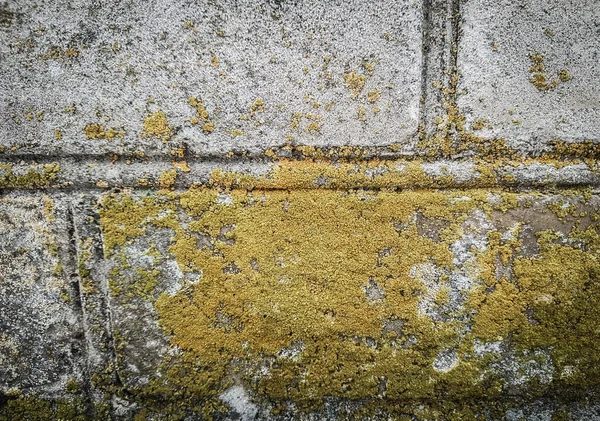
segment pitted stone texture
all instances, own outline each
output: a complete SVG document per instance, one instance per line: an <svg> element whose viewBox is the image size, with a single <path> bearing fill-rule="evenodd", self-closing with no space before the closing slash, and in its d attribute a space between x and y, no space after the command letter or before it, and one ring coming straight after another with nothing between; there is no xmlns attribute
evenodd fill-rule
<svg viewBox="0 0 600 421"><path fill-rule="evenodd" d="M7 195L0 198L0 398L3 394L34 393L39 396L55 397L65 395L65 386L83 383L82 367L85 363L82 339L83 335L80 316L78 290L71 282L68 258L68 239L65 207L48 197L42 196Z"/></svg>
<svg viewBox="0 0 600 421"><path fill-rule="evenodd" d="M600 87L596 82L600 76L600 37L597 29L600 24L600 8L595 0L533 2L521 0L469 0L461 3L462 33L458 47L458 66L460 74L457 102L461 112L465 114L468 128L480 126L484 122L484 129L474 132L485 137L504 137L512 147L525 152L540 151L549 141L557 139L567 141L600 140ZM540 84L541 91L530 81L543 72L547 89ZM534 68L536 56L543 60L544 72ZM569 73L562 73L563 81L558 73L565 70Z"/></svg>
<svg viewBox="0 0 600 421"><path fill-rule="evenodd" d="M421 2L406 1L378 3L357 1L243 2L232 1L192 3L182 1L118 2L12 1L1 7L14 18L0 29L0 114L5 124L0 132L0 144L6 147L5 152L44 154L86 154L142 151L148 154L167 151L185 142L194 154L223 154L234 149L260 152L272 146L292 143L322 146L353 145L377 145L404 142L417 132L421 75ZM145 117L162 109L172 129L173 138L166 144L156 137L141 138ZM83 129L90 124L101 124L105 130L125 131L124 138L87 139ZM190 122L198 114L187 100L199 97L208 112L207 120L193 126ZM202 132L205 122L215 124L213 133ZM259 98L265 106L250 109Z"/></svg>

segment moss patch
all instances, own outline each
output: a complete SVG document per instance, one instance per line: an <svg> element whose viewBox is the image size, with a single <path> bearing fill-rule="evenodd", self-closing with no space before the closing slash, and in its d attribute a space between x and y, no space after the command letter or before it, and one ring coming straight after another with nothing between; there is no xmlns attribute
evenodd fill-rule
<svg viewBox="0 0 600 421"><path fill-rule="evenodd" d="M518 232L509 239L493 227L482 237L487 247L471 250L467 263L458 263L452 251L477 213L508 212L518 207L518 194L495 191L502 200L490 205L487 190L406 192L323 189L278 190L280 186L303 178L288 168L270 179L235 181L253 190L197 187L180 194L159 195L136 199L129 196L107 196L101 214L108 256L143 234L149 225L172 229L170 248L162 258L174 259L182 273L200 274L198 281L182 287L178 293L157 295L152 282L151 294L144 288L133 293L154 303L162 327L184 354L164 360L161 375L139 393L145 396L193 396L197 406L204 408L229 385L232 371L259 397L281 403L291 400L306 411L321 405L326 398L364 400L391 409L396 400L461 399L465 397L489 399L501 396L511 380L494 370L501 354L478 355L477 344L499 341L514 349L511 365L517 373L532 364L548 364L554 380L543 384L531 375L524 393L541 394L553 387L589 387L599 383L597 335L599 292L594 281L600 272L597 253L600 242L595 224L582 231L573 230L570 244L554 245L541 241L539 256L524 255ZM458 273L468 277L473 284L462 292L450 282ZM439 355L456 355L456 360L445 369ZM230 175L220 172L213 181L220 186ZM335 186L350 186L331 177Z"/></svg>
<svg viewBox="0 0 600 421"><path fill-rule="evenodd" d="M165 114L162 110L158 110L158 111L145 118L144 123L144 130L142 133L142 137L155 137L160 138L163 142L167 142L172 136L172 129L169 125Z"/></svg>
<svg viewBox="0 0 600 421"><path fill-rule="evenodd" d="M9 164L0 164L0 188L46 188L51 187L55 184L57 177L61 170L59 163L52 163L50 164L36 165L29 168L25 174L16 174L13 170L13 165Z"/></svg>

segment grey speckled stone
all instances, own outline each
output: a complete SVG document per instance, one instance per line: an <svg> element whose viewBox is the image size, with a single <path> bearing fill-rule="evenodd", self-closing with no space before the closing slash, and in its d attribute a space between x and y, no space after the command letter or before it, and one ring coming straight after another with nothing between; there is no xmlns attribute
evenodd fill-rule
<svg viewBox="0 0 600 421"><path fill-rule="evenodd" d="M24 195L0 196L0 394L27 393L33 391L42 396L55 397L64 396L66 385L70 382L84 383L83 372L86 363L76 274L71 273L73 266L70 255L68 236L68 214L66 208L49 197Z"/></svg>
<svg viewBox="0 0 600 421"><path fill-rule="evenodd" d="M9 2L2 8L15 14L0 33L0 118L7 123L0 129L0 144L8 147L19 146L18 154L58 154L144 151L149 154L168 150L185 142L193 153L222 154L232 150L260 151L289 142L322 146L351 145L377 145L406 142L417 132L421 83L421 3L416 1L376 2L311 1L289 2L218 1L186 2L99 2L81 1ZM166 146L159 139L140 137L145 117L162 108L175 134ZM197 111L187 103L190 97L202 98L215 132L203 133L200 126L189 123ZM84 133L85 125L94 123L125 131L125 138L88 140ZM346 85L344 75L353 72L365 78L364 88L354 91ZM264 111L250 115L250 106L259 98L264 101ZM368 91L379 90L381 96L374 102L368 102ZM55 139L55 128L60 130L62 139ZM364 118L359 119L359 109L364 109ZM234 129L244 133L234 137Z"/></svg>
<svg viewBox="0 0 600 421"><path fill-rule="evenodd" d="M458 50L458 65L460 72L458 106L466 115L469 128L479 118L486 120L494 128L481 130L479 134L486 137L505 137L510 145L523 151L538 151L550 140L557 139L568 141L599 140L600 122L600 85L596 82L600 76L600 8L596 0L579 0L567 2L560 0L541 2L502 0L470 0L461 3L462 33ZM559 82L555 88L542 92L529 81L534 76L531 71L531 54L541 54L547 83ZM565 82L560 81L558 71L567 70L571 79Z"/></svg>

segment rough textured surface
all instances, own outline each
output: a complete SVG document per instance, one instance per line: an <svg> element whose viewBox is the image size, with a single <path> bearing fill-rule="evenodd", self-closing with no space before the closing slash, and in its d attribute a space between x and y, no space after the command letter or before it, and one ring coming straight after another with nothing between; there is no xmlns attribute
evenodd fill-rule
<svg viewBox="0 0 600 421"><path fill-rule="evenodd" d="M167 152L185 142L194 154L221 154L233 150L258 152L290 142L323 146L352 145L377 145L407 141L417 133L421 76L421 2L400 1L387 3L326 1L276 2L148 2L6 2L2 10L14 13L2 29L0 96L3 145L22 154L118 153L139 151L148 154Z"/></svg>
<svg viewBox="0 0 600 421"><path fill-rule="evenodd" d="M0 389L4 394L19 393L23 391L34 392L45 397L63 397L69 385L75 393L83 381L83 371L86 364L84 348L81 340L83 333L79 308L79 292L73 265L69 237L69 214L63 205L47 195L16 195L5 195L0 198L0 283Z"/></svg>
<svg viewBox="0 0 600 421"><path fill-rule="evenodd" d="M196 373L186 373L182 393L209 400L233 383L243 382L262 407L291 401L312 409L327 397L368 401L367 406L386 409L393 401L429 399L443 392L447 399L580 393L576 389L598 383L596 365L600 355L595 339L599 317L595 279L599 267L595 255L599 246L595 213L600 199L577 194L552 196L479 191L408 193L368 193L328 190L231 192L216 194L214 190L196 189L177 196L107 197L102 204L101 217L107 257L112 264L109 279L114 329L118 330L117 353L119 375L131 393L151 396L175 380L164 366L196 360ZM171 399L167 393L156 404L159 408ZM172 335L169 349L162 330Z"/></svg>
<svg viewBox="0 0 600 421"><path fill-rule="evenodd" d="M0 1L0 420L515 420L600 420L600 158L597 92L598 7L590 1L534 3L443 0L367 2L246 1L78 1Z"/></svg>
<svg viewBox="0 0 600 421"><path fill-rule="evenodd" d="M568 141L599 140L600 120L600 89L596 81L600 75L598 66L600 43L598 28L600 24L600 9L594 0L567 2L558 0L549 2L469 0L461 4L462 32L458 50L458 65L461 72L458 105L465 114L470 127L480 127L480 135L487 137L505 137L513 147L530 152L540 151L552 140L559 139Z"/></svg>

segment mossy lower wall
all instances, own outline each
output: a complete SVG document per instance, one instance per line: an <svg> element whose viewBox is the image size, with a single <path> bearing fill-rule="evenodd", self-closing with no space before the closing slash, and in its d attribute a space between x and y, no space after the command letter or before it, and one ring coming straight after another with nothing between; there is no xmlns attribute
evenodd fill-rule
<svg viewBox="0 0 600 421"><path fill-rule="evenodd" d="M514 396L533 398L553 393L571 397L593 389L600 381L598 340L600 316L597 197L584 190L557 195L512 193L498 190L422 191L301 189L297 190L226 190L198 187L182 193L150 192L144 195L117 194L104 196L100 211L106 257L111 263L110 286L119 374L125 386L149 411L200 412L207 416L223 412L229 388L240 386L259 404L277 413L317 410L330 399L362 403L353 410L358 414L405 411L399 403L472 399L501 401ZM422 418L435 417L435 405L429 403Z"/></svg>

